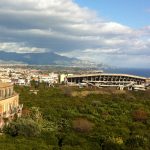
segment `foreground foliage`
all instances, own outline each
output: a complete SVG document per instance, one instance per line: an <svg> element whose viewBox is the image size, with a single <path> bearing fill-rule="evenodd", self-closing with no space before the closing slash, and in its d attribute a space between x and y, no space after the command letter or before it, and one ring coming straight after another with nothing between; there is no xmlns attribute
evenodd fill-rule
<svg viewBox="0 0 150 150"><path fill-rule="evenodd" d="M48 88L45 84L40 85L31 87L39 90L37 94L31 93L29 87L16 87L16 91L20 94L20 103L24 103L24 109L22 118L17 119L4 128L5 135L1 135L0 140L0 148L5 150L9 149L26 150L35 149L40 150L48 150L52 149L55 150L59 149L66 150L94 150L118 150L150 150L150 120L149 116L150 110L150 91L142 92L128 92L121 93L104 90L96 91L90 94L90 89L77 89L73 88L68 90L68 88L64 87ZM76 94L72 93L76 91Z"/></svg>

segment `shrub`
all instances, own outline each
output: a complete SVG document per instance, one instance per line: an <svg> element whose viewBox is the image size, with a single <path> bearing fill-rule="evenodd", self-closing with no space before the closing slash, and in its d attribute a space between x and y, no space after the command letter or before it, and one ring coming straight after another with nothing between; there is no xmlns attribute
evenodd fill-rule
<svg viewBox="0 0 150 150"><path fill-rule="evenodd" d="M58 144L58 140L54 133L46 131L42 131L41 134L41 138L49 145L53 145L57 146Z"/></svg>
<svg viewBox="0 0 150 150"><path fill-rule="evenodd" d="M22 112L22 116L25 117L29 116L30 114L30 110L28 109L23 109Z"/></svg>
<svg viewBox="0 0 150 150"><path fill-rule="evenodd" d="M69 97L72 96L72 92L71 88L65 88L64 91L64 95Z"/></svg>
<svg viewBox="0 0 150 150"><path fill-rule="evenodd" d="M68 145L75 146L84 144L86 140L85 139L80 137L81 136L77 136L76 134L70 133L72 134L66 134L68 135L64 138L63 145Z"/></svg>
<svg viewBox="0 0 150 150"><path fill-rule="evenodd" d="M92 129L94 125L93 123L92 123L88 120L84 118L78 118L74 120L73 123L73 129L80 132L89 132L91 129L92 131Z"/></svg>
<svg viewBox="0 0 150 150"><path fill-rule="evenodd" d="M145 122L147 121L148 117L148 113L141 109L137 109L139 110L135 110L132 114L132 117L134 121Z"/></svg>
<svg viewBox="0 0 150 150"><path fill-rule="evenodd" d="M14 136L21 135L27 137L32 137L37 136L39 135L41 131L39 125L31 119L28 119L20 118L17 120L12 122L4 127L4 133L11 134L9 135Z"/></svg>
<svg viewBox="0 0 150 150"><path fill-rule="evenodd" d="M125 143L127 147L132 148L144 147L145 145L146 139L141 136L133 136L129 137L126 141L126 143Z"/></svg>
<svg viewBox="0 0 150 150"><path fill-rule="evenodd" d="M104 147L101 149L106 150L122 150L122 146L119 144L109 141L105 142L107 143L103 143L105 144L101 147Z"/></svg>

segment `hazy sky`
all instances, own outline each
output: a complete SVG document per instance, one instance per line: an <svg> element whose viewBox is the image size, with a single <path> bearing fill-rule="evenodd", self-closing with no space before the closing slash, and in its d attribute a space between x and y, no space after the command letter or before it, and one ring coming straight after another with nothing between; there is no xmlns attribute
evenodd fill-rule
<svg viewBox="0 0 150 150"><path fill-rule="evenodd" d="M150 0L76 0L6 0L0 0L0 50L4 51L27 52L40 52L51 51L63 55L71 57L78 57L78 58L91 60L97 62L101 62L115 66L128 67L138 67L149 68L150 64Z"/></svg>

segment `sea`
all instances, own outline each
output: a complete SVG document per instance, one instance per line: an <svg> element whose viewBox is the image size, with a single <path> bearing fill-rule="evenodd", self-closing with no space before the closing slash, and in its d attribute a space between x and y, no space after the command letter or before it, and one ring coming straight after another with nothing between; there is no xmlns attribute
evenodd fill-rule
<svg viewBox="0 0 150 150"><path fill-rule="evenodd" d="M150 68L112 68L114 69L110 68L112 69L108 68L110 69L104 69L103 71L106 73L119 73L128 74L135 75L139 76L148 77L150 78Z"/></svg>

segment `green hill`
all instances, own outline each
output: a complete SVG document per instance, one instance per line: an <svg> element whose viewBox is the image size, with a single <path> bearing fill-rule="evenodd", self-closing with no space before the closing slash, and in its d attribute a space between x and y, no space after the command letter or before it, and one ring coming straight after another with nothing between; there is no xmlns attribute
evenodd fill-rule
<svg viewBox="0 0 150 150"><path fill-rule="evenodd" d="M13 125L13 130L7 135L1 135L0 140L0 146L2 150L39 150L60 150L58 149L67 150L137 150L150 150L150 116L149 118L150 110L150 91L140 92L127 91L121 92L110 89L93 90L91 93L91 89L82 89L62 87L49 88L42 84L38 87L35 88L39 90L37 95L32 93L28 87L16 87L16 91L20 94L20 103L24 103L24 108L22 120L26 122L16 121ZM15 132L17 135L11 134ZM30 133L27 133L30 129Z"/></svg>

